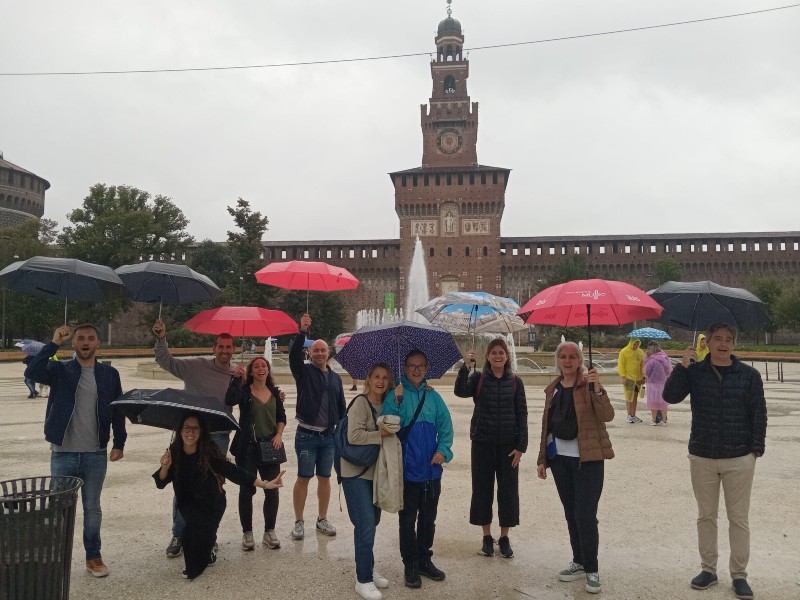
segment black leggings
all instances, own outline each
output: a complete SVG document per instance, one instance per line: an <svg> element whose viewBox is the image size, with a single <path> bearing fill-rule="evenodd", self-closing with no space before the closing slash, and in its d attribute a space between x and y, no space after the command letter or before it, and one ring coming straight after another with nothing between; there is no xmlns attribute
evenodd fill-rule
<svg viewBox="0 0 800 600"><path fill-rule="evenodd" d="M257 471L263 481L268 481L274 479L280 473L281 464L258 464L257 449L254 444L249 444L244 455L235 457L236 465L255 477ZM243 532L253 531L253 496L245 486L241 486L239 492L238 509ZM279 506L279 489L264 489L265 498L263 506L263 510L265 525L265 531L274 529L276 524L276 518Z"/></svg>
<svg viewBox="0 0 800 600"><path fill-rule="evenodd" d="M519 502L518 479L519 468L511 468L512 457L508 456L515 448L514 444L496 444L473 441L471 451L472 495L469 520L472 525L491 525L495 478L497 482L497 498L499 527L514 527L519 525Z"/></svg>

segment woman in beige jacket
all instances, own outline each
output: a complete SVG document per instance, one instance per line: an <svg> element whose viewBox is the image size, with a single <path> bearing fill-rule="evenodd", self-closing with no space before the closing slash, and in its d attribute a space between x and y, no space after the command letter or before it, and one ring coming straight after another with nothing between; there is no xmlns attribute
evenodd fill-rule
<svg viewBox="0 0 800 600"><path fill-rule="evenodd" d="M572 342L562 342L556 349L555 362L560 378L545 389L546 398L537 468L539 478L546 479L548 466L552 471L557 490L565 512L573 555L572 563L558 575L561 581L574 581L586 577L585 590L590 593L601 592L597 558L599 541L597 511L604 481L604 460L613 458L614 454L605 424L613 419L614 411L607 394L600 384L596 369L584 370L582 349Z"/></svg>
<svg viewBox="0 0 800 600"><path fill-rule="evenodd" d="M388 588L388 581L373 570L374 562L373 548L376 528L380 520L381 511L373 503L373 484L375 465L366 468L354 465L343 458L341 462L342 483L350 519L354 526L354 539L356 570L356 579L355 590L364 600L380 600L382 595L378 588ZM381 415L384 399L393 386L393 377L389 366L381 363L372 366L365 381L365 392L354 399L348 411L348 427L347 436L350 444L360 445L373 444L380 445L383 436L395 435L384 428L379 428L376 422L377 415Z"/></svg>

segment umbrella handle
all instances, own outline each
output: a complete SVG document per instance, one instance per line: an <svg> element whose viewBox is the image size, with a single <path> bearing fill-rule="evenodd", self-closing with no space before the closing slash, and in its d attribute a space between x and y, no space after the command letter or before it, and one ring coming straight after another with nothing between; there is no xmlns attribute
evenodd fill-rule
<svg viewBox="0 0 800 600"><path fill-rule="evenodd" d="M591 331L591 304L586 304L587 312L587 323L588 335L589 357L589 369L593 369L592 354ZM592 392L595 390L593 381L589 385L589 391Z"/></svg>

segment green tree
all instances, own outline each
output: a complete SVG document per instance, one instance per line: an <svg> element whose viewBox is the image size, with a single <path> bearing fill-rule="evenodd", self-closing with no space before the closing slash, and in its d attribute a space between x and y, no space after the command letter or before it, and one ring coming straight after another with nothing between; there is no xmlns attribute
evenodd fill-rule
<svg viewBox="0 0 800 600"><path fill-rule="evenodd" d="M795 281L792 286L786 289L777 299L773 307L776 326L780 328L785 328L795 332L800 331L800 291Z"/></svg>
<svg viewBox="0 0 800 600"><path fill-rule="evenodd" d="M587 264L584 255L572 254L561 259L555 266L548 280L547 285L550 286L578 279L587 279Z"/></svg>
<svg viewBox="0 0 800 600"><path fill-rule="evenodd" d="M343 292L309 292L308 297L308 312L312 318L312 326L311 337L315 339L323 339L331 343L337 334L344 332L346 312ZM303 291L284 291L281 295L277 306L299 322L301 316L306 312L307 292Z"/></svg>
<svg viewBox="0 0 800 600"><path fill-rule="evenodd" d="M53 300L16 292L2 288L2 301L4 305L6 342L3 346L8 347L11 340L20 338L49 339L55 327L63 322L63 303ZM57 222L47 219L29 219L17 226L0 229L0 269L16 261L24 260L36 256L53 256L57 249L53 244L56 236Z"/></svg>
<svg viewBox="0 0 800 600"><path fill-rule="evenodd" d="M182 254L193 240L186 230L189 221L170 198L160 195L151 198L149 193L130 186L111 186L95 184L81 206L70 212L68 218L72 225L65 227L58 238L66 256L116 268L122 265Z"/></svg>
<svg viewBox="0 0 800 600"><path fill-rule="evenodd" d="M238 305L269 307L278 294L277 288L257 283L254 273L264 266L264 250L262 240L268 228L269 220L259 212L252 210L248 201L239 198L235 207L227 207L227 211L233 218L238 230L227 232L228 242L227 248L229 261L232 266L229 270L224 293L218 301Z"/></svg>
<svg viewBox="0 0 800 600"><path fill-rule="evenodd" d="M658 260L655 265L653 273L659 286L668 281L681 281L683 275L680 263L672 257L665 257Z"/></svg>
<svg viewBox="0 0 800 600"><path fill-rule="evenodd" d="M220 287L224 286L230 279L230 272L233 268L227 247L223 244L216 243L209 239L205 239L193 250L189 266L196 271L208 277Z"/></svg>
<svg viewBox="0 0 800 600"><path fill-rule="evenodd" d="M773 332L780 327L776 313L776 307L787 285L787 281L783 280L779 280L773 277L752 276L748 289L764 303L772 324L766 331Z"/></svg>

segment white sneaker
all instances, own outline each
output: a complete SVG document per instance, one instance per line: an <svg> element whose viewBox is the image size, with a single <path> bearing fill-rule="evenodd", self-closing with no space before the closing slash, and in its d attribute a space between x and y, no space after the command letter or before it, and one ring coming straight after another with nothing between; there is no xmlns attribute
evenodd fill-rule
<svg viewBox="0 0 800 600"><path fill-rule="evenodd" d="M389 587L389 581L385 578L373 570L373 582L376 588L385 589Z"/></svg>
<svg viewBox="0 0 800 600"><path fill-rule="evenodd" d="M373 582L361 583L356 580L355 589L357 594L366 600L382 600L383 597L382 593L378 590Z"/></svg>
<svg viewBox="0 0 800 600"><path fill-rule="evenodd" d="M321 533L328 536L335 536L337 532L335 527L325 518L318 518L316 522L316 530Z"/></svg>
<svg viewBox="0 0 800 600"><path fill-rule="evenodd" d="M627 422L633 424L631 423L635 423L634 418L632 416L628 415L627 418Z"/></svg>
<svg viewBox="0 0 800 600"><path fill-rule="evenodd" d="M633 423L641 423L642 421L639 417L635 416L632 416L631 418Z"/></svg>
<svg viewBox="0 0 800 600"><path fill-rule="evenodd" d="M281 545L279 540L276 535L274 530L273 529L265 531L262 540L262 544L272 549L278 549Z"/></svg>
<svg viewBox="0 0 800 600"><path fill-rule="evenodd" d="M295 521L295 525L291 533L291 537L295 540L304 540L304 520Z"/></svg>
<svg viewBox="0 0 800 600"><path fill-rule="evenodd" d="M243 551L250 551L255 548L255 544L252 530L243 533L242 546Z"/></svg>

